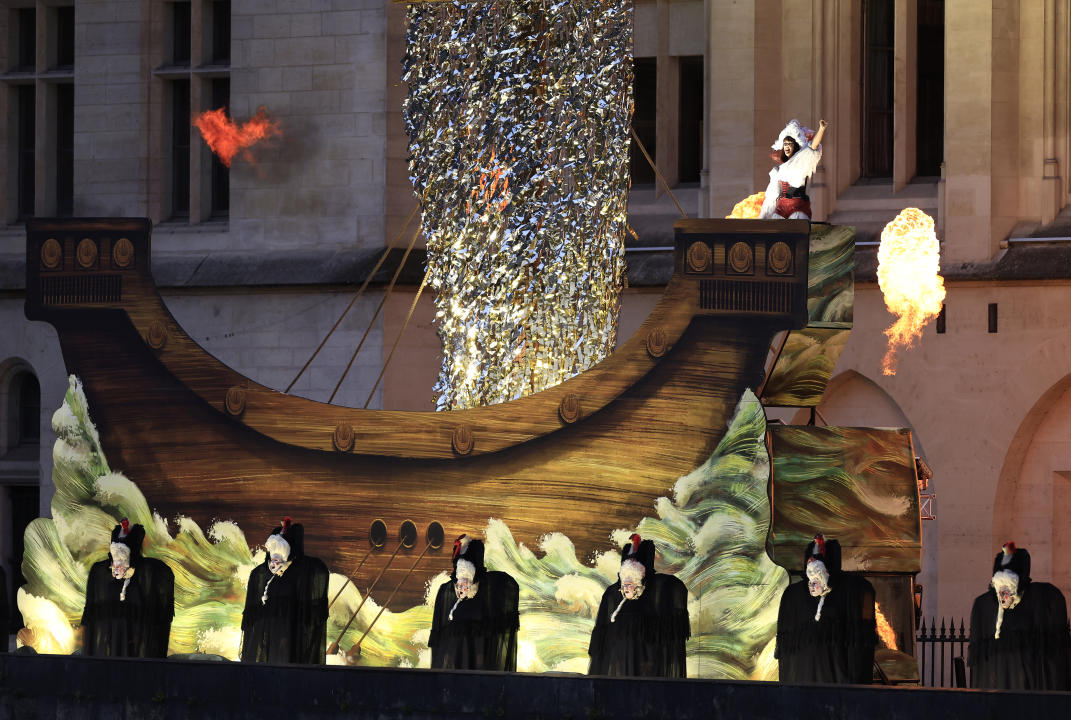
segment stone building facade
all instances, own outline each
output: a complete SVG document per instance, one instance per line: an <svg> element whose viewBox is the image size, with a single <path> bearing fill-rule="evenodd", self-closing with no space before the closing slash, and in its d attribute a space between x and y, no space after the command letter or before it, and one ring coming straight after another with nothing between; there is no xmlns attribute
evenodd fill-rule
<svg viewBox="0 0 1071 720"><path fill-rule="evenodd" d="M737 200L766 187L769 146L787 119L830 122L823 161L809 189L817 219L855 225L866 243L904 206L919 206L937 217L948 290L942 333L930 325L919 347L904 353L896 376L881 376L882 331L891 321L876 285L874 247L861 244L857 260L856 324L819 414L832 424L911 426L919 449L936 472L937 519L924 524L925 613L963 616L987 581L992 554L1009 538L1032 550L1036 575L1071 591L1071 268L1065 207L1069 197L1071 13L1061 0L636 0L636 128L688 215L723 217ZM407 245L415 225L403 226L413 207L401 114L405 7L385 0L48 0L11 0L0 4L0 475L0 527L10 528L27 513L26 488L36 488L38 512L49 512L51 455L50 420L67 383L53 329L25 320L22 311L23 217L52 214L149 216L154 222L154 273L170 309L195 339L238 371L279 390L287 388L388 244ZM429 410L439 357L430 297L423 295L380 385L368 396L408 314L421 271L418 247L389 297L382 271L292 392L327 401L366 330L364 349L334 399L345 405ZM621 336L637 328L668 277L665 250L677 210L642 163L634 163L629 288L622 296ZM283 132L224 169L179 119L223 104L240 121L264 106ZM15 533L1 534L0 559L14 575ZM37 408L37 433L26 430L24 407Z"/></svg>

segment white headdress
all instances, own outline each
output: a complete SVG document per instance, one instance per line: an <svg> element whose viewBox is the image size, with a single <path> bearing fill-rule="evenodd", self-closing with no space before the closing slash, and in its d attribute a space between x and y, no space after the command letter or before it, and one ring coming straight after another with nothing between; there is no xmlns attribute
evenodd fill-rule
<svg viewBox="0 0 1071 720"><path fill-rule="evenodd" d="M782 150L785 138L791 136L801 148L810 146L808 137L814 137L814 131L800 124L798 120L792 119L781 132L776 142L770 146L774 150Z"/></svg>

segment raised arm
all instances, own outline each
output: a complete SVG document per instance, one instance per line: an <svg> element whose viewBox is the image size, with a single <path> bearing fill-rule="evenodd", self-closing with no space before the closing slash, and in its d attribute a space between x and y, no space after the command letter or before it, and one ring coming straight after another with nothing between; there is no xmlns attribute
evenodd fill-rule
<svg viewBox="0 0 1071 720"><path fill-rule="evenodd" d="M819 124L819 128L812 140L810 144L812 149L817 149L821 144L825 132L828 126L828 122L822 119Z"/></svg>

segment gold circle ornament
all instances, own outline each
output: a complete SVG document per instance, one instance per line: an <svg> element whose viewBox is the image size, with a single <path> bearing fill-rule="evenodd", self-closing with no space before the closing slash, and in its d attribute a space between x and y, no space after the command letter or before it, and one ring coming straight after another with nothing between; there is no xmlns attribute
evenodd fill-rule
<svg viewBox="0 0 1071 720"><path fill-rule="evenodd" d="M50 270L54 270L60 267L62 260L62 245L54 238L48 238L43 244L40 252L41 262L43 267Z"/></svg>
<svg viewBox="0 0 1071 720"><path fill-rule="evenodd" d="M654 358L659 358L663 356L668 349L668 343L664 327L658 326L649 331L646 340L646 348L649 355Z"/></svg>
<svg viewBox="0 0 1071 720"><path fill-rule="evenodd" d="M691 244L688 249L686 255L689 270L693 272L705 272L710 269L712 261L712 253L710 247L705 242L697 241Z"/></svg>
<svg viewBox="0 0 1071 720"><path fill-rule="evenodd" d="M774 273L779 275L783 275L791 273L793 256L790 247L783 241L776 241L770 248L768 252L768 262L770 270Z"/></svg>
<svg viewBox="0 0 1071 720"><path fill-rule="evenodd" d="M227 390L224 404L227 412L233 416L239 416L244 412L246 405L246 391L243 387L233 386Z"/></svg>
<svg viewBox="0 0 1071 720"><path fill-rule="evenodd" d="M728 255L728 263L731 271L738 274L745 274L752 272L754 258L751 246L746 242L742 241L738 241L731 246Z"/></svg>
<svg viewBox="0 0 1071 720"><path fill-rule="evenodd" d="M568 424L576 422L581 416L581 405L579 397L571 393L564 396L560 402L558 409L558 413L561 420Z"/></svg>
<svg viewBox="0 0 1071 720"><path fill-rule="evenodd" d="M119 268L127 268L133 263L134 255L134 249L130 240L125 237L121 237L114 245L112 251L112 257L114 265Z"/></svg>
<svg viewBox="0 0 1071 720"><path fill-rule="evenodd" d="M76 257L79 265L83 268L91 268L96 264L99 251L96 243L91 238L83 238L76 247Z"/></svg>
<svg viewBox="0 0 1071 720"><path fill-rule="evenodd" d="M159 320L155 320L151 323L146 336L146 341L149 346L156 350L160 350L165 346L168 337L166 328L163 322Z"/></svg>
<svg viewBox="0 0 1071 720"><path fill-rule="evenodd" d="M466 424L461 424L454 428L451 441L453 450L460 455L467 455L472 452L474 445L474 437L470 427Z"/></svg>
<svg viewBox="0 0 1071 720"><path fill-rule="evenodd" d="M334 430L332 436L332 444L335 449L342 452L347 452L353 449L355 442L355 433L353 427L347 423L339 423Z"/></svg>

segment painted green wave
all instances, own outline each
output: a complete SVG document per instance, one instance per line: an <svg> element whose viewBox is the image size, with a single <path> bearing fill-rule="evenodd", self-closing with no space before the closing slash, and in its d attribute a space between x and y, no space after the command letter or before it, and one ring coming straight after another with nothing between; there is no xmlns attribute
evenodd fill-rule
<svg viewBox="0 0 1071 720"><path fill-rule="evenodd" d="M28 583L19 590L19 605L28 629L19 638L40 652L69 653L79 649L77 633L89 565L106 556L110 530L121 516L146 526L145 554L166 561L176 575L176 612L169 649L170 654L207 653L237 659L240 642L240 621L249 571L263 559L263 549L251 549L242 530L232 522L216 522L205 531L187 517L168 521L153 513L133 481L109 469L78 381L73 376L62 407L55 414L53 519L36 519L27 530L23 570ZM772 649L778 598L787 581L786 573L769 559L764 548L771 515L766 490L770 464L764 441L766 427L762 407L754 395L747 391L718 447L706 462L677 481L668 496L655 499L653 515L640 520L638 531L654 540L659 551L658 570L675 574L687 584L693 635L687 647L690 677L776 679ZM552 529L539 541L538 553L515 540L505 523L491 518L484 531L487 567L508 572L519 582L521 613L518 666L521 671L587 672L587 644L602 593L616 577L619 548L633 529L616 530L606 552L581 562L569 537ZM426 667L430 659L427 640L432 614L428 601L447 578L443 572L429 582L424 603L399 613L385 611L362 643L359 665ZM331 609L327 641L333 642L362 597L351 584ZM340 643L344 650L356 642L381 609L371 597ZM343 576L332 573L329 594L333 598L343 581ZM343 663L339 655L328 662Z"/></svg>
<svg viewBox="0 0 1071 720"><path fill-rule="evenodd" d="M899 429L799 426L771 426L770 440L775 459L772 470L772 490L775 506L773 552L786 567L797 568L803 563L798 549L806 545L817 528L838 539L843 549L845 565L853 569L861 567L875 571L919 569L921 536L913 450L910 432Z"/></svg>
<svg viewBox="0 0 1071 720"><path fill-rule="evenodd" d="M767 406L784 407L815 407L820 403L838 360L847 342L851 330L825 327L807 327L800 330L790 331L763 389L763 401Z"/></svg>
<svg viewBox="0 0 1071 720"><path fill-rule="evenodd" d="M816 224L812 226L808 263L808 318L810 323L847 323L849 328L853 320L854 296L854 228L847 226L832 226Z"/></svg>

